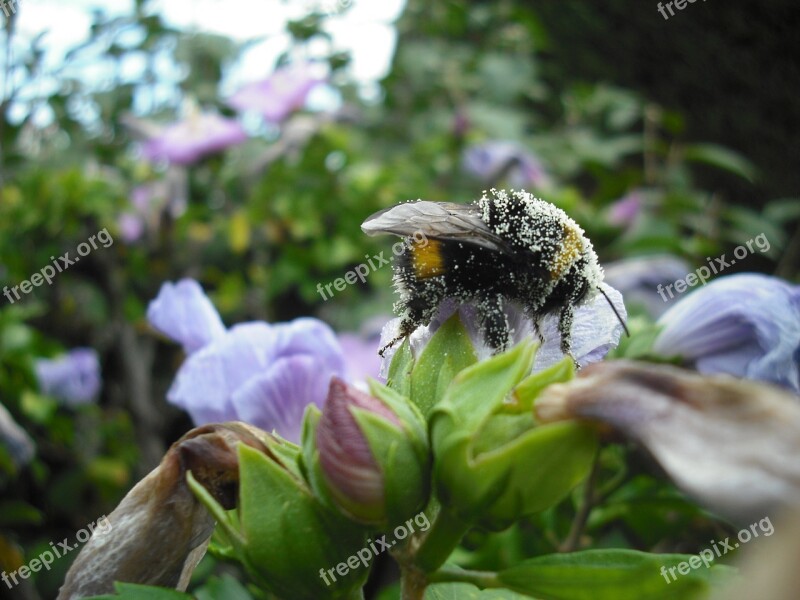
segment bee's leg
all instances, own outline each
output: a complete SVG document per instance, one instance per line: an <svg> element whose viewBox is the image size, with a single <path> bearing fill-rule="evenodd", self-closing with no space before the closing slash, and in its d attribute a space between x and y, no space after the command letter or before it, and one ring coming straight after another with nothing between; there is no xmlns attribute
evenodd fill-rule
<svg viewBox="0 0 800 600"><path fill-rule="evenodd" d="M532 318L533 328L534 326L534 331L538 338L540 343L540 344L544 345L545 341L543 334L541 330L539 318L535 317L536 318Z"/></svg>
<svg viewBox="0 0 800 600"><path fill-rule="evenodd" d="M561 338L561 349L563 353L571 358L575 365L576 369L580 369L580 365L572 353L571 340L571 332L574 319L574 307L570 303L561 308L558 328Z"/></svg>
<svg viewBox="0 0 800 600"><path fill-rule="evenodd" d="M379 350L379 354L382 358L386 350L399 341L409 336L420 326L429 324L435 315L441 303L445 297L444 288L439 282L431 281L422 282L417 280L413 280L405 284L409 290L405 295L405 299L395 304L395 310L403 315L399 328L399 334L392 340Z"/></svg>
<svg viewBox="0 0 800 600"><path fill-rule="evenodd" d="M504 303L503 295L498 294L479 301L477 304L481 332L487 345L491 347L496 354L505 350L510 346L510 334L507 316L503 309Z"/></svg>

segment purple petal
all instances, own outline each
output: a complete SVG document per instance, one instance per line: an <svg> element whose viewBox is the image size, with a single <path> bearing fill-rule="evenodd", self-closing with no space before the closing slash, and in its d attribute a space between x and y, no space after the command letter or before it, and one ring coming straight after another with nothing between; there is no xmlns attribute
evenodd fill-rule
<svg viewBox="0 0 800 600"><path fill-rule="evenodd" d="M577 307L572 328L572 352L578 363L583 367L603 359L610 350L618 345L623 329L617 317L603 295L598 293L589 303ZM541 329L545 341L537 352L533 371L543 371L565 357L560 349L561 338L557 330L558 318L554 315L548 315L542 320ZM622 296L616 289L604 284L604 290L624 321L627 315Z"/></svg>
<svg viewBox="0 0 800 600"><path fill-rule="evenodd" d="M177 342L182 344L186 353L191 354L224 335L225 328L216 310L197 282L190 279L184 279L175 284L168 282L163 284L156 299L150 302L147 312L147 319L152 326Z"/></svg>
<svg viewBox="0 0 800 600"><path fill-rule="evenodd" d="M205 113L191 116L187 119L167 127L156 137L150 139L143 145L143 153L146 159L153 161L166 160L173 164L186 165L192 164L204 156L244 142L247 138L247 134L238 122L213 113Z"/></svg>
<svg viewBox="0 0 800 600"><path fill-rule="evenodd" d="M189 412L195 425L233 420L239 420L232 401L233 394L254 376L265 371L275 359L273 347L275 335L272 327L266 323L254 322L234 326L224 335L190 355L179 371L167 395L169 401Z"/></svg>
<svg viewBox="0 0 800 600"><path fill-rule="evenodd" d="M231 401L238 419L268 431L273 431L291 442L299 443L304 412L309 403L321 407L325 399L333 371L320 364L316 357L309 355L296 355L276 360L262 373L252 378L233 393Z"/></svg>
<svg viewBox="0 0 800 600"><path fill-rule="evenodd" d="M226 101L230 106L240 111L253 111L262 115L268 122L279 123L283 121L293 112L303 106L310 91L319 83L320 79L312 75L309 65L297 65L278 69L268 78L262 81L245 85Z"/></svg>
<svg viewBox="0 0 800 600"><path fill-rule="evenodd" d="M665 292L662 298L658 291L680 279L684 279L691 270L687 262L675 257L667 255L657 255L622 260L604 265L605 281L611 286L621 292L628 306L641 305L652 317L658 317L677 301L673 298L669 298Z"/></svg>
<svg viewBox="0 0 800 600"><path fill-rule="evenodd" d="M628 227L632 225L643 209L643 195L638 191L634 190L618 200L611 204L609 208L608 219L611 224L619 226Z"/></svg>
<svg viewBox="0 0 800 600"><path fill-rule="evenodd" d="M690 362L702 373L727 373L735 376L772 382L800 393L800 286L791 285L779 279L759 274L738 274L719 278L683 299L661 317L658 323L664 327L653 347L654 351L665 356L679 356Z"/></svg>
<svg viewBox="0 0 800 600"><path fill-rule="evenodd" d="M96 352L90 348L77 348L62 357L55 359L40 359L35 362L34 369L41 391L62 401L68 405L76 405L88 403L94 400L99 392L101 384L99 359Z"/></svg>
<svg viewBox="0 0 800 600"><path fill-rule="evenodd" d="M550 186L551 182L549 177L538 158L519 144L511 141L490 141L482 144L472 146L465 151L464 158L464 165L465 169L483 182L493 182L510 163L512 164L508 171L508 182L513 187L527 187L542 188Z"/></svg>
<svg viewBox="0 0 800 600"><path fill-rule="evenodd" d="M145 221L139 216L132 213L124 213L119 216L117 222L120 232L120 234L124 242L131 243L138 241L143 235L145 228Z"/></svg>
<svg viewBox="0 0 800 600"><path fill-rule="evenodd" d="M287 323L279 323L272 326L276 336L273 344L275 356L289 356L299 354L307 354L315 357L319 364L334 372L338 375L343 375L345 371L345 362L341 347L332 329L324 322L314 318L299 318Z"/></svg>
<svg viewBox="0 0 800 600"><path fill-rule="evenodd" d="M380 378L381 359L377 352L381 346L379 335L366 338L354 333L339 333L338 340L345 358L347 373L351 381L356 380L365 380L370 377L376 379Z"/></svg>

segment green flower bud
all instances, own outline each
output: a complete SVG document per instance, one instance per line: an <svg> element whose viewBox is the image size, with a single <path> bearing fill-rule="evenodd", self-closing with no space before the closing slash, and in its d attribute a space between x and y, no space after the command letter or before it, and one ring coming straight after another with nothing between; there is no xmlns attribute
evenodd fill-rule
<svg viewBox="0 0 800 600"><path fill-rule="evenodd" d="M370 568L364 565L348 566L347 561L366 545L366 531L321 503L306 483L299 465L299 447L262 431L261 439L267 450L263 451L240 444L238 450L239 473L240 477L238 515L226 512L203 487L190 478L191 488L216 518L220 526L216 533L229 546L219 548L218 553L239 561L256 584L282 598L309 598L332 599L359 598ZM345 568L336 570L343 563Z"/></svg>
<svg viewBox="0 0 800 600"><path fill-rule="evenodd" d="M416 407L399 394L375 382L371 384L371 395L361 391L334 377L331 382L327 400L320 417L309 414L306 425L314 431L305 431L304 444L309 476L316 491L351 518L362 523L380 526L394 526L417 513L427 500L429 492L430 457L424 420Z"/></svg>

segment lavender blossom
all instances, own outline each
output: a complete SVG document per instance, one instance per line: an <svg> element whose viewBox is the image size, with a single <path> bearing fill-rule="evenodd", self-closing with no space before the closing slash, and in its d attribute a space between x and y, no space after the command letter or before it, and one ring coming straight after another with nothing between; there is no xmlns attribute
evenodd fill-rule
<svg viewBox="0 0 800 600"><path fill-rule="evenodd" d="M224 336L225 328L215 308L196 281L189 279L184 279L175 284L168 282L162 285L158 295L148 306L147 317L151 325L175 341L183 345L185 352L189 354Z"/></svg>
<svg viewBox="0 0 800 600"><path fill-rule="evenodd" d="M92 348L75 348L65 355L55 359L40 359L35 362L34 368L41 392L61 401L69 407L92 402L99 392L101 385L100 366L97 354Z"/></svg>
<svg viewBox="0 0 800 600"><path fill-rule="evenodd" d="M309 93L321 80L311 73L311 64L302 64L279 68L270 76L262 81L248 84L244 86L228 99L227 103L238 111L253 111L263 116L265 120L271 123L281 123L293 112L303 106Z"/></svg>
<svg viewBox="0 0 800 600"><path fill-rule="evenodd" d="M641 192L637 190L633 190L610 205L608 212L608 220L611 224L625 228L629 227L634 223L641 213L643 208L643 196Z"/></svg>
<svg viewBox="0 0 800 600"><path fill-rule="evenodd" d="M770 276L748 273L721 277L688 295L663 315L658 322L663 328L652 349L662 356L678 356L702 373L725 373L735 376L775 383L800 394L800 287Z"/></svg>
<svg viewBox="0 0 800 600"><path fill-rule="evenodd" d="M161 132L144 143L143 152L145 158L151 161L165 160L172 164L181 165L190 165L208 155L242 143L247 139L247 135L242 127L237 121L223 117L214 113L201 113L195 112L186 119L164 128Z"/></svg>
<svg viewBox="0 0 800 600"><path fill-rule="evenodd" d="M495 184L504 173L511 187L520 188L532 187L538 189L549 188L552 184L551 179L537 157L517 143L509 141L490 141L479 145L472 146L466 150L464 157L464 166L467 171L485 183Z"/></svg>
<svg viewBox="0 0 800 600"><path fill-rule="evenodd" d="M667 302L658 293L659 286L663 287L685 277L692 270L686 261L669 255L655 255L651 256L624 259L604 265L604 278L607 283L621 292L629 306L638 305L643 306L652 317L657 318L663 314L669 307L675 304L675 300L667 298Z"/></svg>
<svg viewBox="0 0 800 600"><path fill-rule="evenodd" d="M332 330L324 322L311 318L302 318L286 323L270 324L263 322L242 323L225 330L218 315L198 284L190 279L174 284L166 283L147 311L152 325L182 344L191 353L180 369L167 395L168 401L187 411L196 425L234 420L240 420L269 431L274 430L289 441L299 441L303 412L310 402L322 407L332 375L344 376L345 364L341 348Z"/></svg>
<svg viewBox="0 0 800 600"><path fill-rule="evenodd" d="M179 167L170 167L163 179L149 182L138 185L132 189L129 197L131 208L119 216L117 221L122 239L129 244L139 241L146 233L158 230L164 214L168 214L171 218L179 218L185 211L188 204L186 170Z"/></svg>

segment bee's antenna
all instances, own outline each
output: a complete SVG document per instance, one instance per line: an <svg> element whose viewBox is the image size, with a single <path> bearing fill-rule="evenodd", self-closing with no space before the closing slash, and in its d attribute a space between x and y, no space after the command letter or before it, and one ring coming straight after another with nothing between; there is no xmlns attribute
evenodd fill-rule
<svg viewBox="0 0 800 600"><path fill-rule="evenodd" d="M622 319L619 313L605 292L602 288L598 286L598 291L604 296L623 328L625 332L627 337L630 337L630 334L625 322Z"/></svg>

